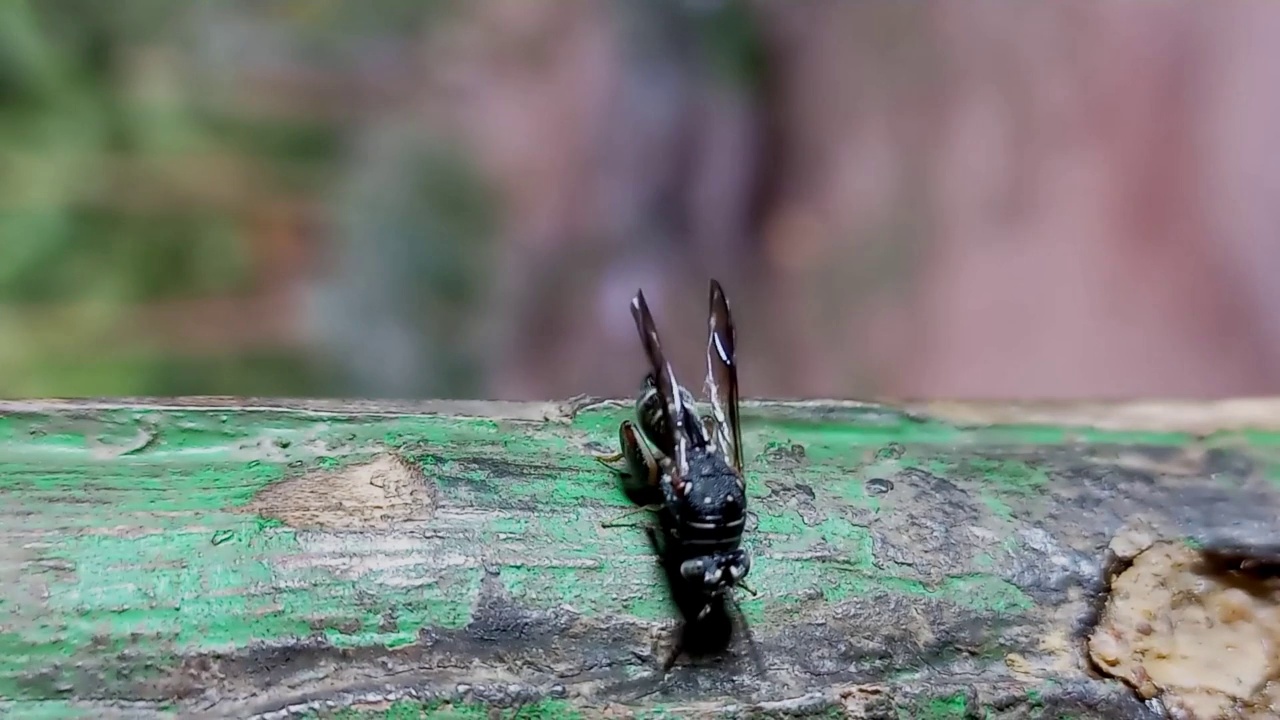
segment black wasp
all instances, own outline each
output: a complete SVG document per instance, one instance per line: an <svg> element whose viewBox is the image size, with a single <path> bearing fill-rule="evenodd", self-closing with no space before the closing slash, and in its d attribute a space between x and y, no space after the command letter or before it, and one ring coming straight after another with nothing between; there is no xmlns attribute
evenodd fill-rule
<svg viewBox="0 0 1280 720"><path fill-rule="evenodd" d="M621 451L597 458L608 464L625 459L628 495L659 513L662 539L649 532L665 565L678 570L679 589L692 596L699 621L734 587L743 587L752 559L741 543L747 511L738 402L738 383L735 356L735 332L727 299L718 281L711 281L706 386L711 413L706 419L698 414L692 394L679 384L662 351L659 336L642 291L638 291L630 306L650 367L635 405L636 421L624 420L619 428Z"/></svg>

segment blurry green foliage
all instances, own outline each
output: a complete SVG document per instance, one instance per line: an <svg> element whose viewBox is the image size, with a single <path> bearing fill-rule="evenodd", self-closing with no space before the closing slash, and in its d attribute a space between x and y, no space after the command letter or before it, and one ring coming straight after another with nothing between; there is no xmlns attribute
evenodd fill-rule
<svg viewBox="0 0 1280 720"><path fill-rule="evenodd" d="M177 358L113 345L109 330L138 303L180 297L235 295L249 289L252 269L243 207L219 199L245 190L227 186L247 179L274 192L308 191L331 178L340 129L322 121L294 122L239 117L231 107L202 104L183 45L197 28L191 21L192 5L166 1L14 0L0 4L0 233L0 395L161 394L228 392L313 392L319 388L305 358ZM43 329L31 321L45 306L57 306L60 327ZM213 158L218 172L204 173L201 163ZM249 4L244 12L271 12L265 5Z"/></svg>
<svg viewBox="0 0 1280 720"><path fill-rule="evenodd" d="M267 118L250 118L238 117L210 109L198 108L196 114L208 133L239 153L271 166L273 176L290 189L313 190L317 181L330 181L334 171L331 163L341 152L341 129L331 122L309 121L299 118L284 121Z"/></svg>
<svg viewBox="0 0 1280 720"><path fill-rule="evenodd" d="M721 79L748 92L758 92L764 81L767 68L766 48L759 21L748 3L727 1L713 4L709 8L690 10L702 58Z"/></svg>
<svg viewBox="0 0 1280 720"><path fill-rule="evenodd" d="M0 114L0 163L7 168L0 185L0 302L46 301L53 299L111 302L162 294L177 286L217 290L232 288L243 279L245 264L231 221L214 213L140 213L116 206L114 201L136 199L127 187L113 186L112 177L151 155L209 149L213 141L176 97L153 98L130 88L130 71L121 48L160 27L176 6L166 3L16 2L0 4L0 95L12 111Z"/></svg>
<svg viewBox="0 0 1280 720"><path fill-rule="evenodd" d="M307 396L331 384L332 378L294 354L257 352L237 356L197 357L181 357L155 352L127 351L100 358L51 354L44 357L4 393L29 397L93 397L103 395L103 387L110 388L112 396L165 396L188 395L260 396Z"/></svg>
<svg viewBox="0 0 1280 720"><path fill-rule="evenodd" d="M248 260L240 246L238 230L232 220L216 212L172 212L130 213L101 208L68 207L59 212L5 213L0 230L0 302L46 302L87 301L114 304L158 298L221 293L238 290L248 279ZM10 235L23 241L9 242Z"/></svg>

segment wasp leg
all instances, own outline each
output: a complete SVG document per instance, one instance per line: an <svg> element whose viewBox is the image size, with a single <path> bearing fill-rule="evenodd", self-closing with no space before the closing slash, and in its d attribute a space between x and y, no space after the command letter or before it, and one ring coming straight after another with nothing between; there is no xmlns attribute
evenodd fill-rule
<svg viewBox="0 0 1280 720"><path fill-rule="evenodd" d="M625 472L624 469L616 467L614 464L623 459L626 454L625 440L621 448L616 452L611 454L599 453L591 453L592 457L606 467L615 472ZM624 420L624 425L629 422Z"/></svg>
<svg viewBox="0 0 1280 720"><path fill-rule="evenodd" d="M663 542L659 536L659 531L651 525L646 525L645 530L646 536L650 543L652 549L661 563L665 549Z"/></svg>
<svg viewBox="0 0 1280 720"><path fill-rule="evenodd" d="M662 672L664 677L669 674L681 656L685 654L685 642L683 636L687 629L687 623L681 622L672 635L673 640L662 665ZM668 574L668 582L670 582L670 568L665 561L665 543L661 530L650 525L644 527L646 535L658 561L663 565ZM673 591L678 592L674 587Z"/></svg>
<svg viewBox="0 0 1280 720"><path fill-rule="evenodd" d="M677 634L677 639L673 644L669 653L663 664L662 669L664 676L668 674L676 664L679 659L684 653L683 642Z"/></svg>
<svg viewBox="0 0 1280 720"><path fill-rule="evenodd" d="M610 469L622 474L638 476L656 485L658 470L657 456L640 434L634 422L626 419L620 424L619 431L620 450L613 453L591 453L592 457ZM625 460L623 468L618 467L614 464Z"/></svg>
<svg viewBox="0 0 1280 720"><path fill-rule="evenodd" d="M621 451L626 461L627 471L623 473L622 482L624 491L632 501L645 506L662 504L662 496L660 487L661 469L657 455L639 431L636 425L630 421L624 421L619 428Z"/></svg>
<svg viewBox="0 0 1280 720"><path fill-rule="evenodd" d="M617 469L612 465L616 463L624 457L624 451L619 451L612 454L592 453L592 457L601 463L613 470Z"/></svg>
<svg viewBox="0 0 1280 720"><path fill-rule="evenodd" d="M661 504L652 504L630 510L610 520L601 522L602 527L615 527L619 525L618 521L636 514L644 512L655 512L661 509Z"/></svg>

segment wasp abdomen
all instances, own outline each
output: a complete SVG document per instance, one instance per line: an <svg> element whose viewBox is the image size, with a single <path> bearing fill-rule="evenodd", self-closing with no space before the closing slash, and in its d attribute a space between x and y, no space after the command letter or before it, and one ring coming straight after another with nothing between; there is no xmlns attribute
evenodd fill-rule
<svg viewBox="0 0 1280 720"><path fill-rule="evenodd" d="M686 550L686 555L696 555L735 550L740 545L744 520L738 519L721 523L715 522L700 523L696 522L685 522L681 534L681 541Z"/></svg>

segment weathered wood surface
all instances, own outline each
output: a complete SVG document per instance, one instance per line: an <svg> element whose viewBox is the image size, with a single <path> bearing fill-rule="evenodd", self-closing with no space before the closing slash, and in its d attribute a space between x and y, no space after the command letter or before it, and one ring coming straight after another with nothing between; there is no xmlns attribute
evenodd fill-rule
<svg viewBox="0 0 1280 720"><path fill-rule="evenodd" d="M1275 543L1280 512L1280 405L1271 402L1023 408L968 405L877 406L852 403L747 403L744 414L756 596L740 600L762 662L740 636L719 660L683 661L664 679L658 668L673 637L675 616L641 527L600 527L630 507L615 479L587 455L591 446L612 448L628 403L295 403L211 400L0 403L0 712L13 717L230 717L347 714L358 716L512 717L689 716L701 715L950 718L1157 717L1126 686L1090 672L1080 643L1102 600L1108 543L1136 522L1164 537L1244 544Z"/></svg>

